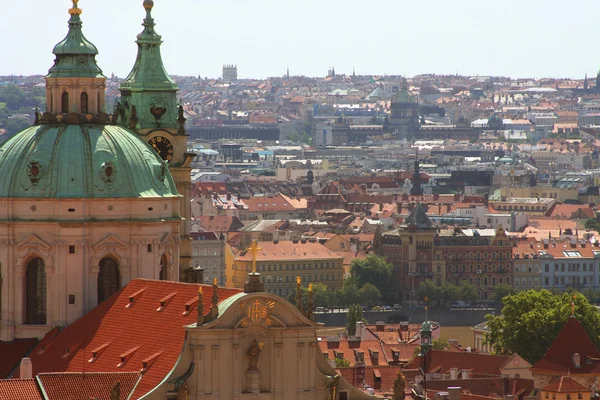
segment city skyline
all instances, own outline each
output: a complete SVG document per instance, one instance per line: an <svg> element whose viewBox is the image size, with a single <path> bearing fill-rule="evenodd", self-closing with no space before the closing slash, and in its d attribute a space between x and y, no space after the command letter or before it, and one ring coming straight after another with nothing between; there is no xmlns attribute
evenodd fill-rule
<svg viewBox="0 0 600 400"><path fill-rule="evenodd" d="M507 1L502 9L470 0L451 3L433 0L424 9L422 4L401 4L383 0L371 7L371 17L366 19L358 1L291 1L282 9L274 0L211 2L195 2L191 0L157 1L153 14L159 34L163 36L163 59L168 72L173 75L188 75L219 78L223 64L238 64L240 78L261 78L284 75L289 65L291 75L324 76L332 65L338 74L351 74L354 68L357 74L382 75L452 74L508 76L514 78L532 77L582 78L586 74L594 77L600 66L600 58L590 51L585 38L598 34L593 16L600 12L600 3L586 4L582 1L574 1L573 14L577 18L567 18L557 23L556 10L563 2L533 0L523 4L513 0ZM13 2L5 4L0 32L4 38L19 37L4 44L7 56L0 65L0 75L23 75L46 74L52 63L51 47L63 37L70 2L33 0L27 3ZM136 52L135 37L141 30L143 11L140 1L120 2L109 0L100 3L83 0L79 5L83 10L84 33L99 49L98 63L107 77L112 73L123 78L133 65ZM46 28L41 35L39 29L23 29L23 25ZM586 8L582 13L578 5Z"/></svg>

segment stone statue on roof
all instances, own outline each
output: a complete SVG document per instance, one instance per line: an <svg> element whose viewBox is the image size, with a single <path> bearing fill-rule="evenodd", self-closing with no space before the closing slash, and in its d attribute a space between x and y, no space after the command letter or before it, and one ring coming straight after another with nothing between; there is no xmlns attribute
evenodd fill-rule
<svg viewBox="0 0 600 400"><path fill-rule="evenodd" d="M393 396L392 399L395 400L403 400L405 397L405 386L406 380L404 375L401 369L399 369L397 376L397 377L394 382L393 392Z"/></svg>

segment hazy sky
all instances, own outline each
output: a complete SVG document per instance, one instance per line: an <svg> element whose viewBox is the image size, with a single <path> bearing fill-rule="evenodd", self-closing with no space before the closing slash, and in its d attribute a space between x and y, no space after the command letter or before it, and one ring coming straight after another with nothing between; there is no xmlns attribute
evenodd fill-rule
<svg viewBox="0 0 600 400"><path fill-rule="evenodd" d="M282 76L289 64L291 75L324 76L332 64L338 73L351 73L354 66L358 74L401 74L410 76L421 73L499 75L515 77L582 77L586 72L593 76L600 67L600 53L597 42L600 35L600 1L592 0L349 0L155 0L154 17L158 31L163 37L162 55L168 72L174 75L220 76L222 65L228 63L237 64L240 78ZM70 0L0 0L0 35L1 39L0 74L45 74L52 65L52 47L66 35ZM79 7L83 9L84 34L99 48L98 63L108 77L111 73L124 77L133 65L136 52L135 37L140 31L144 12L141 0L80 0Z"/></svg>

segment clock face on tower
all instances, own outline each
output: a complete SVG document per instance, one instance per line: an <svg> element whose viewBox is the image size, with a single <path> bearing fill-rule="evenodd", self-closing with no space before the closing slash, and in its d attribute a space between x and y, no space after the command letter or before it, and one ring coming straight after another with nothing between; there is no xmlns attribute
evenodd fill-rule
<svg viewBox="0 0 600 400"><path fill-rule="evenodd" d="M173 144L166 138L161 136L156 136L149 140L148 144L149 143L152 147L159 155L162 159L168 162L172 160L174 152Z"/></svg>

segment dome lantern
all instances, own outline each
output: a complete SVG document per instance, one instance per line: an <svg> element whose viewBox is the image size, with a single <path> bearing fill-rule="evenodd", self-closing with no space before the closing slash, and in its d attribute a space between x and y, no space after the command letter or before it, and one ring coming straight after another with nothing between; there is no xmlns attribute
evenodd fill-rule
<svg viewBox="0 0 600 400"><path fill-rule="evenodd" d="M80 17L82 10L78 6L79 0L73 0L73 7L69 9L70 18L68 22L69 30L65 38L56 45L53 50L55 57L54 65L50 69L46 77L46 113L50 114L41 123L56 122L51 116L61 115L58 121L77 123L81 121L96 119L99 114L104 112L105 107L104 103L105 97L104 91L106 78L96 62L97 47L85 37L82 30L82 22ZM70 117L66 114L75 114ZM78 114L82 118L76 118Z"/></svg>

